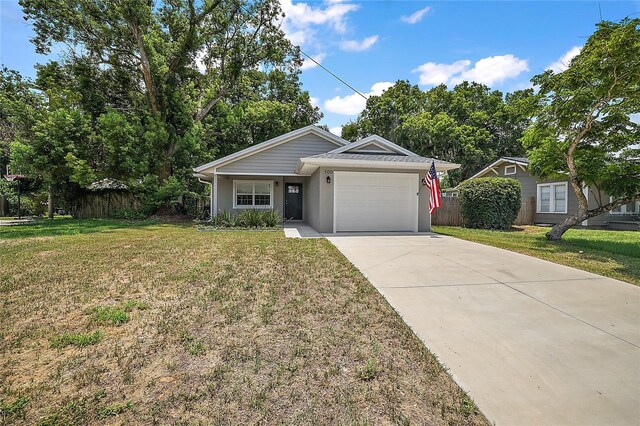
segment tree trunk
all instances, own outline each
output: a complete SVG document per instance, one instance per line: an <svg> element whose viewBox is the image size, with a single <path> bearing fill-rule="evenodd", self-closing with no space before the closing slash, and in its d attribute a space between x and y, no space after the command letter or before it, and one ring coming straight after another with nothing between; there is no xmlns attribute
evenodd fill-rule
<svg viewBox="0 0 640 426"><path fill-rule="evenodd" d="M53 191L51 185L49 185L48 190L48 215L49 219L53 219L54 217L54 202Z"/></svg>
<svg viewBox="0 0 640 426"><path fill-rule="evenodd" d="M592 217L598 216L630 202L634 202L640 198L640 194L636 194L631 196L623 197L605 205L602 205L594 209L588 210L580 208L577 214L564 220L564 221L553 226L551 230L546 233L546 239L553 241L561 240L563 234L569 229Z"/></svg>
<svg viewBox="0 0 640 426"><path fill-rule="evenodd" d="M548 240L555 241L560 240L565 232L572 227L577 225L586 219L587 219L586 215L576 215L566 219L562 222L554 225L550 231L546 233L546 237Z"/></svg>

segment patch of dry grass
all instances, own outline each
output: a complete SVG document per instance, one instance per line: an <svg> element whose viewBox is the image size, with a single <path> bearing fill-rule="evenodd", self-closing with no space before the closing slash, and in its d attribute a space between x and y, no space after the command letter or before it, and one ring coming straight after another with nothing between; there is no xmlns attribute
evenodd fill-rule
<svg viewBox="0 0 640 426"><path fill-rule="evenodd" d="M416 337L361 274L325 239L285 239L280 232L203 232L181 225L150 225L109 230L41 238L14 238L0 243L0 423L33 424L254 424L259 423L366 424L487 424L485 419ZM102 339L89 346L51 347L50 341L57 336L92 333L99 329ZM128 321L96 321L96 312L128 306L128 300L141 304L126 310Z"/></svg>

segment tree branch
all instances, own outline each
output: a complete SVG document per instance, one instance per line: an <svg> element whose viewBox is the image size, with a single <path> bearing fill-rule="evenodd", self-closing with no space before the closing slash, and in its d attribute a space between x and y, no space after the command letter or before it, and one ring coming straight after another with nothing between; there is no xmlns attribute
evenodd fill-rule
<svg viewBox="0 0 640 426"><path fill-rule="evenodd" d="M130 21L128 22L136 40L137 45L140 52L140 63L146 88L147 88L150 104L154 114L158 114L158 107L150 64L144 45L142 37L136 24Z"/></svg>

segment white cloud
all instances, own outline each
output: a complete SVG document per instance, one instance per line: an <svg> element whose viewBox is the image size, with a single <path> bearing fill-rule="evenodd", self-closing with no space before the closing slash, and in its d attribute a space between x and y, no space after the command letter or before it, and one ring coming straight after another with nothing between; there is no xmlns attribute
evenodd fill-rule
<svg viewBox="0 0 640 426"><path fill-rule="evenodd" d="M378 39L378 35L374 35L365 38L361 41L353 40L345 40L340 43L340 47L342 50L354 52L364 51L370 48L376 43Z"/></svg>
<svg viewBox="0 0 640 426"><path fill-rule="evenodd" d="M314 107L318 107L320 102L320 99L316 97L310 96L309 100L310 104Z"/></svg>
<svg viewBox="0 0 640 426"><path fill-rule="evenodd" d="M318 64L310 60L306 57L303 58L303 63L301 67L301 70L306 70L314 68L318 66ZM322 63L326 56L326 53L322 52L312 56L318 63Z"/></svg>
<svg viewBox="0 0 640 426"><path fill-rule="evenodd" d="M460 60L450 64L441 64L430 62L421 65L411 72L419 72L419 83L422 85L436 85L446 83L456 74L460 73L466 69L472 62L468 60Z"/></svg>
<svg viewBox="0 0 640 426"><path fill-rule="evenodd" d="M572 59L580 53L582 46L574 46L556 61L551 64L547 67L548 70L552 70L555 73L561 73L567 69Z"/></svg>
<svg viewBox="0 0 640 426"><path fill-rule="evenodd" d="M427 7L420 9L408 16L403 16L400 18L403 22L411 24L415 24L421 21L425 14L429 12L431 8L432 7L428 6Z"/></svg>
<svg viewBox="0 0 640 426"><path fill-rule="evenodd" d="M356 93L342 97L337 96L324 102L324 107L328 112L345 115L355 115L361 112L366 106L366 99ZM394 84L390 82L379 82L374 84L369 92L364 94L367 97L380 95L386 90Z"/></svg>
<svg viewBox="0 0 640 426"><path fill-rule="evenodd" d="M342 132L342 126L338 126L336 127L332 127L329 129L331 133L332 133L338 136L341 136Z"/></svg>
<svg viewBox="0 0 640 426"><path fill-rule="evenodd" d="M631 114L630 117L631 121L635 123L640 124L640 113L635 113L637 114Z"/></svg>
<svg viewBox="0 0 640 426"><path fill-rule="evenodd" d="M473 81L491 86L495 83L504 81L504 80L516 77L522 73L529 70L528 64L527 60L520 59L510 54L509 55L495 56L484 58L476 62L473 68L463 72L459 76L452 79L452 84L458 84L464 81Z"/></svg>
<svg viewBox="0 0 640 426"><path fill-rule="evenodd" d="M509 55L493 56L481 59L470 68L471 61L467 60L460 60L450 64L446 64L429 62L419 66L413 72L419 73L419 81L421 85L451 84L455 85L465 81L473 81L491 86L495 83L501 82L508 79L516 77L529 69L527 60L518 58L513 55Z"/></svg>
<svg viewBox="0 0 640 426"><path fill-rule="evenodd" d="M312 41L315 33L314 26L328 26L336 32L340 34L344 34L347 28L346 18L349 13L358 10L359 6L355 4L336 2L330 2L325 6L321 6L315 7L303 2L293 4L291 0L282 0L280 4L285 15L282 26L285 33L291 42L296 45L301 45Z"/></svg>

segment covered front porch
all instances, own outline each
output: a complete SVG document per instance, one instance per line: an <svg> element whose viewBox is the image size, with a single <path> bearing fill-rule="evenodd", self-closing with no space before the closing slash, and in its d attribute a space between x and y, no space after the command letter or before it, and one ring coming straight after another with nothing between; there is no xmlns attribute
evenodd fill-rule
<svg viewBox="0 0 640 426"><path fill-rule="evenodd" d="M217 173L211 176L201 176L199 181L210 184L211 196L210 214L213 218L220 212L227 212L235 214L247 209L270 209L278 211L285 222L303 222L307 220L308 207L305 196L309 183L309 177L294 175L238 175Z"/></svg>

